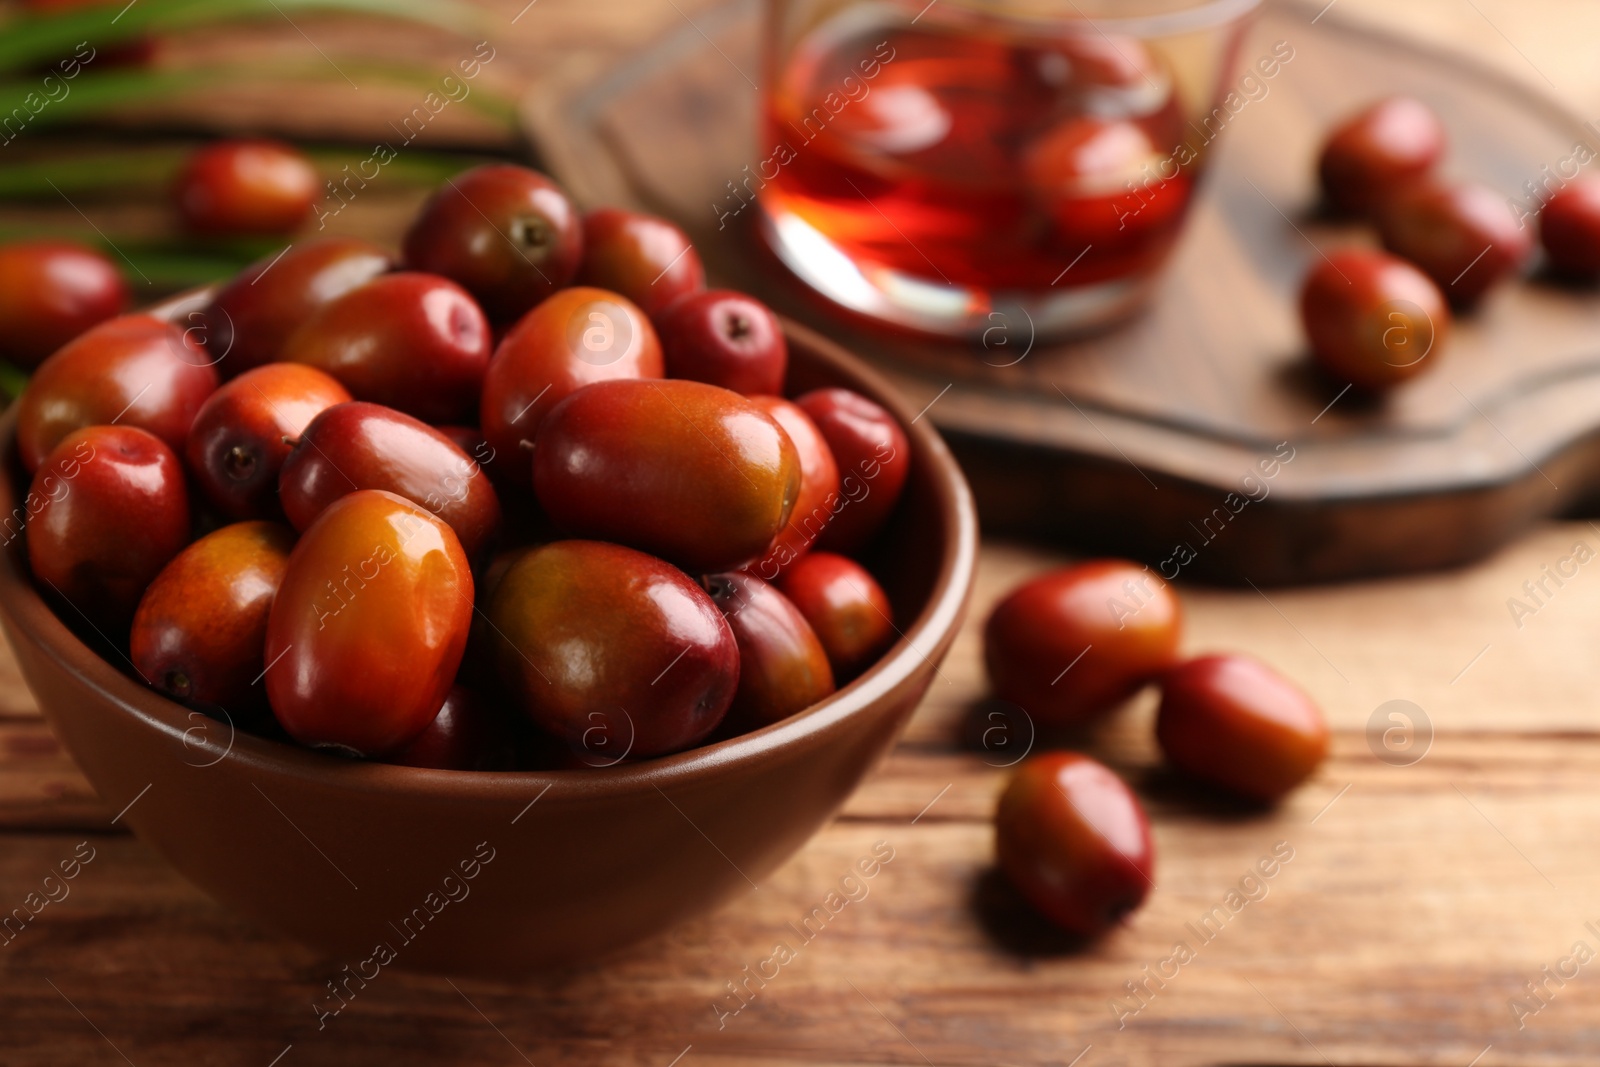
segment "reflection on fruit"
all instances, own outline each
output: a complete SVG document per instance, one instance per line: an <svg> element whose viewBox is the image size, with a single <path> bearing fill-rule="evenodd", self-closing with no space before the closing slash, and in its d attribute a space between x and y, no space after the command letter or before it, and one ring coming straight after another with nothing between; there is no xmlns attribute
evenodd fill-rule
<svg viewBox="0 0 1600 1067"><path fill-rule="evenodd" d="M911 450L906 435L893 416L881 406L853 391L828 387L802 395L795 402L821 433L836 461L843 501L818 540L818 547L847 553L859 551L869 543L895 508L909 474Z"/></svg>
<svg viewBox="0 0 1600 1067"><path fill-rule="evenodd" d="M1400 96L1380 100L1344 122L1327 137L1317 168L1325 196L1334 207L1349 214L1363 214L1378 208L1384 199L1427 174L1444 154L1447 138L1442 124L1431 108L1414 98Z"/></svg>
<svg viewBox="0 0 1600 1067"><path fill-rule="evenodd" d="M766 580L774 580L812 548L841 505L839 469L826 441L810 418L794 403L775 396L751 397L752 404L769 415L783 430L793 445L799 458L800 483L794 506L785 524L761 559L747 568L750 572Z"/></svg>
<svg viewBox="0 0 1600 1067"><path fill-rule="evenodd" d="M1533 250L1533 234L1521 228L1509 210L1504 197L1486 186L1419 181L1388 198L1380 211L1380 229L1385 248L1418 266L1433 279L1451 304L1471 307L1496 283L1520 270Z"/></svg>
<svg viewBox="0 0 1600 1067"><path fill-rule="evenodd" d="M667 373L672 377L705 382L749 396L782 394L787 365L787 345L777 318L764 304L747 295L723 289L690 294L672 303L655 317Z"/></svg>

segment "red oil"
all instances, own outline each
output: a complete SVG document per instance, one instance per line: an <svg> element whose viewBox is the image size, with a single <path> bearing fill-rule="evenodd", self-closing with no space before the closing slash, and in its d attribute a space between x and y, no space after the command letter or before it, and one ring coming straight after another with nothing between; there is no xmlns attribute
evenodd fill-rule
<svg viewBox="0 0 1600 1067"><path fill-rule="evenodd" d="M1199 156L1187 144L1183 108L1166 65L1138 39L1102 35L1090 29L1045 39L1018 39L983 25L941 26L826 25L797 43L767 97L760 200L769 217L796 216L869 272L884 270L979 291L1039 291L1096 285L1153 271L1167 255L1178 233L1192 190Z"/></svg>

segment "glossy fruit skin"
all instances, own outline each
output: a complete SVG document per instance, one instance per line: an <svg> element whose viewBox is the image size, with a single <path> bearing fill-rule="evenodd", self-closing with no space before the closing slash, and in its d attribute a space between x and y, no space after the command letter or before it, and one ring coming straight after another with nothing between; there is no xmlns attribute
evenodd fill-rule
<svg viewBox="0 0 1600 1067"><path fill-rule="evenodd" d="M296 536L286 527L276 522L250 521L226 526L194 542L172 559L146 590L133 617L129 657L145 682L184 704L219 707L232 713L265 703L265 689L257 683L265 666L263 652L270 608L285 573Z"/></svg>
<svg viewBox="0 0 1600 1067"><path fill-rule="evenodd" d="M761 559L746 569L767 581L773 581L812 548L841 505L839 469L830 449L816 426L797 405L778 396L750 397L751 403L768 414L783 430L796 449L801 471L799 488L793 509L783 528Z"/></svg>
<svg viewBox="0 0 1600 1067"><path fill-rule="evenodd" d="M76 623L79 612L118 637L148 586L189 540L190 515L182 465L169 447L153 435L133 426L92 426L70 433L47 455L32 479L26 535L28 556L35 578L50 592L65 598L73 607L65 612L68 623Z"/></svg>
<svg viewBox="0 0 1600 1067"><path fill-rule="evenodd" d="M787 570L777 582L778 589L793 603L818 637L837 678L850 678L872 664L894 641L897 635L892 619L892 606L880 585L860 564L835 553L810 551Z"/></svg>
<svg viewBox="0 0 1600 1067"><path fill-rule="evenodd" d="M555 294L520 321L501 341L485 375L480 408L480 429L500 463L500 473L508 484L531 487L531 467L513 457L526 456L524 441L532 443L546 414L560 401L586 384L617 379L660 379L663 375L662 355L654 329L641 311L627 299L604 290L578 286Z"/></svg>
<svg viewBox="0 0 1600 1067"><path fill-rule="evenodd" d="M738 647L740 664L737 690L725 726L732 733L743 733L781 721L826 698L836 690L835 680L825 649L805 617L775 586L745 573L725 573L706 577L704 585L731 628Z"/></svg>
<svg viewBox="0 0 1600 1067"><path fill-rule="evenodd" d="M533 453L533 480L540 503L553 521L571 535L616 541L658 555L695 575L736 569L762 554L784 527L800 490L800 455L776 422L752 402L726 390L696 382L617 380L593 384L563 399L543 420Z"/></svg>
<svg viewBox="0 0 1600 1067"><path fill-rule="evenodd" d="M1329 203L1341 212L1360 215L1376 209L1386 197L1428 173L1445 153L1447 142L1444 127L1432 109L1414 98L1399 96L1378 101L1335 128L1324 144L1318 166L1322 189Z"/></svg>
<svg viewBox="0 0 1600 1067"><path fill-rule="evenodd" d="M174 199L184 225L193 232L211 235L279 235L291 233L307 219L322 185L313 163L300 150L282 142L260 139L238 139L215 142L194 152L181 169L174 186Z"/></svg>
<svg viewBox="0 0 1600 1067"><path fill-rule="evenodd" d="M1368 392L1382 392L1422 373L1439 361L1452 324L1451 312L1440 290L1426 275L1406 261L1385 253L1358 249L1332 251L1325 260L1316 263L1304 283L1300 303L1301 318L1314 358L1334 380L1351 383Z"/></svg>
<svg viewBox="0 0 1600 1067"><path fill-rule="evenodd" d="M1134 795L1113 771L1080 753L1057 751L1034 756L1021 763L1000 797L995 820L998 865L1017 889L1047 918L1066 931L1092 938L1114 927L1142 904L1152 887L1154 854L1147 817Z"/></svg>
<svg viewBox="0 0 1600 1067"><path fill-rule="evenodd" d="M1533 250L1533 234L1521 228L1507 206L1504 197L1486 186L1418 181L1388 198L1380 211L1380 231L1386 249L1412 262L1430 276L1452 304L1465 307L1475 304L1492 286L1521 269Z"/></svg>
<svg viewBox="0 0 1600 1067"><path fill-rule="evenodd" d="M70 242L55 240L30 240L0 244L0 357L24 369L32 369L69 341L90 328L121 313L128 302L128 287L117 267L108 257L90 248Z"/></svg>
<svg viewBox="0 0 1600 1067"><path fill-rule="evenodd" d="M346 237L324 237L302 242L255 262L219 289L208 306L190 315L186 324L190 338L202 344L220 373L228 378L278 359L289 336L319 308L392 268L392 261L387 252L365 241Z"/></svg>
<svg viewBox="0 0 1600 1067"><path fill-rule="evenodd" d="M468 771L510 769L514 754L512 733L503 718L478 693L458 685L452 687L437 715L424 731L403 747L380 758L384 763L423 768Z"/></svg>
<svg viewBox="0 0 1600 1067"><path fill-rule="evenodd" d="M580 216L563 191L547 177L526 168L505 164L487 164L450 179L429 200L404 237L402 258L410 269L445 275L469 290L494 322L512 322L573 280L583 259L583 230Z"/></svg>
<svg viewBox="0 0 1600 1067"><path fill-rule="evenodd" d="M749 396L782 394L787 369L789 349L779 319L765 304L745 294L727 290L713 290L694 293L678 299L655 316L668 376L704 382Z"/></svg>
<svg viewBox="0 0 1600 1067"><path fill-rule="evenodd" d="M249 371L219 388L205 401L195 419L186 443L186 459L196 482L212 504L232 519L266 518L279 516L278 487L280 469L308 424L323 410L351 401L350 393L336 380L315 368L293 364L271 364Z"/></svg>
<svg viewBox="0 0 1600 1067"><path fill-rule="evenodd" d="M445 523L403 498L378 490L360 490L337 500L306 530L295 547L269 617L265 653L268 700L279 723L299 743L367 756L393 751L423 733L442 706L463 655L473 612L474 583L468 562L455 535Z"/></svg>
<svg viewBox="0 0 1600 1067"><path fill-rule="evenodd" d="M652 318L681 296L705 289L705 273L701 258L684 232L676 225L660 217L605 206L583 216L583 261L575 283L610 290L627 297Z"/></svg>
<svg viewBox="0 0 1600 1067"><path fill-rule="evenodd" d="M898 501L910 471L911 452L905 432L887 410L860 394L841 388L823 388L800 396L794 403L811 418L835 458L840 478L841 505L817 542L818 548L847 553L862 550L882 527Z"/></svg>
<svg viewBox="0 0 1600 1067"><path fill-rule="evenodd" d="M482 559L500 531L501 511L496 491L476 463L443 433L394 409L359 401L328 408L310 422L282 468L278 486L283 509L294 528L304 531L334 502L359 489L384 490L411 501L450 525L470 561Z"/></svg>
<svg viewBox="0 0 1600 1067"><path fill-rule="evenodd" d="M1109 711L1177 661L1183 614L1176 593L1151 570L1126 560L1102 559L1054 570L1021 584L995 606L984 628L984 657L994 694L1019 706L1041 725L1067 725L1087 721Z"/></svg>
<svg viewBox="0 0 1600 1067"><path fill-rule="evenodd" d="M442 276L400 271L378 277L319 308L286 340L283 359L318 367L339 380L357 398L390 406L429 422L459 421L470 416L479 399L492 348L491 330L482 312L464 289Z"/></svg>
<svg viewBox="0 0 1600 1067"><path fill-rule="evenodd" d="M201 351L192 346L178 328L147 315L130 315L108 320L68 343L40 365L17 404L17 444L23 463L31 473L55 445L74 430L93 425L115 424L145 429L180 451L198 410L217 385L217 375Z"/></svg>
<svg viewBox="0 0 1600 1067"><path fill-rule="evenodd" d="M1592 279L1600 275L1600 178L1580 177L1558 190L1545 204L1539 217L1540 239L1551 266L1560 273L1580 279Z"/></svg>
<svg viewBox="0 0 1600 1067"><path fill-rule="evenodd" d="M486 611L497 630L496 659L503 683L537 725L568 744L611 761L623 758L648 758L688 748L707 736L723 720L739 681L739 652L732 632L707 594L683 573L659 559L618 545L589 541L559 541L519 555L496 586Z"/></svg>
<svg viewBox="0 0 1600 1067"><path fill-rule="evenodd" d="M1182 772L1242 797L1264 803L1273 803L1313 774L1328 752L1329 729L1319 708L1303 691L1261 662L1242 655L1210 655L1185 662L1164 675L1155 735L1169 761Z"/></svg>

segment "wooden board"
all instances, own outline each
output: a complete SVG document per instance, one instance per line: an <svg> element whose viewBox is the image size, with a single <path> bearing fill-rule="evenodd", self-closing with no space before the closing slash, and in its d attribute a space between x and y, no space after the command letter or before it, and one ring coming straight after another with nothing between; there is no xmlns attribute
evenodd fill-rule
<svg viewBox="0 0 1600 1067"><path fill-rule="evenodd" d="M629 60L604 66L585 56L558 70L527 106L529 130L541 155L570 186L592 201L631 203L673 216L689 229L721 281L750 289L876 359L945 432L969 469L988 530L1060 537L1077 546L1136 554L1155 564L1194 554L1184 569L1218 580L1264 584L1410 571L1475 559L1544 517L1587 505L1600 470L1600 298L1537 279L1500 290L1479 313L1463 321L1440 366L1384 403L1363 402L1308 370L1293 305L1300 278L1324 248L1372 240L1363 230L1316 218L1312 164L1321 130L1362 102L1388 92L1410 92L1436 106L1452 133L1449 171L1511 193L1599 135L1544 99L1487 68L1342 21L1337 8L1312 22L1323 4L1269 6L1241 50L1246 63L1286 40L1295 57L1227 127L1190 226L1149 313L1116 332L1069 344L1031 344L1025 322L1006 323L988 346L913 342L852 327L805 294L758 245L751 208L722 230L717 208L748 162L763 157L756 147L757 3L740 0L702 13ZM1294 452L1261 499L1237 510L1249 473L1285 441Z"/></svg>
<svg viewBox="0 0 1600 1067"><path fill-rule="evenodd" d="M0 851L0 904L12 908L85 839L97 852L70 890L0 952L0 1061L12 1067L121 1063L114 1046L140 1067L218 1062L277 1067L582 1063L626 1067L678 1066L916 1064L1063 1067L1092 1045L1077 1067L1207 1067L1221 1063L1464 1067L1491 1045L1477 1067L1589 1067L1600 1025L1600 988L1586 968L1519 1032L1507 1003L1581 940L1600 950L1584 923L1599 919L1600 735L1595 729L1590 635L1600 628L1600 574L1587 566L1518 630L1504 601L1580 541L1600 547L1600 535L1585 524L1555 525L1464 574L1268 594L1186 589L1191 649L1249 647L1301 681L1325 707L1336 730L1333 759L1279 811L1261 815L1203 804L1162 774L1150 737L1148 697L1086 744L1133 780L1154 816L1158 889L1127 929L1091 946L1074 946L1036 921L993 875L989 815L1014 750L980 743L986 720L977 632L986 609L1012 582L1061 558L1035 549L993 545L985 552L973 614L900 747L829 828L745 898L609 963L520 985L383 973L320 1031L310 1002L343 967L237 920L180 880L142 844L106 830L115 810L84 805L81 779L62 795L55 824L40 820L39 797L18 787L32 764L11 744L0 745L0 826L37 821L38 833L7 832ZM821 901L855 860L881 839L896 858L725 1026L711 1006ZM1295 855L1120 1031L1110 1003L1138 981L1281 840ZM1429 753L1411 767L1376 760L1366 730L1374 708L1395 697L1417 702L1438 731ZM14 718L28 711L14 684L0 687Z"/></svg>

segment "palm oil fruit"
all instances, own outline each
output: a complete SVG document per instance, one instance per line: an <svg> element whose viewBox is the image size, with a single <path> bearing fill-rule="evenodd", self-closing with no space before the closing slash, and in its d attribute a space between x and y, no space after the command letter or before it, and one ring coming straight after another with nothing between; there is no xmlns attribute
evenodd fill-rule
<svg viewBox="0 0 1600 1067"><path fill-rule="evenodd" d="M183 224L194 233L216 236L281 235L291 233L306 221L322 186L312 162L299 150L283 142L261 139L237 139L213 143L194 152L182 167L174 185L174 199Z"/></svg>
<svg viewBox="0 0 1600 1067"><path fill-rule="evenodd" d="M348 391L334 378L312 367L293 364L269 364L249 371L219 387L201 406L187 439L186 456L193 477L212 505L232 519L269 518L279 515L278 486L280 469L307 425L323 410L352 400Z"/></svg>
<svg viewBox="0 0 1600 1067"><path fill-rule="evenodd" d="M785 527L800 490L800 459L789 437L769 415L747 399L724 389L689 381L612 380L586 386L561 402L544 417L533 452L533 480L540 504L559 527L573 536L610 540L658 555L695 575L737 569L762 555Z"/></svg>
<svg viewBox="0 0 1600 1067"><path fill-rule="evenodd" d="M25 467L31 472L54 446L72 431L89 426L115 424L148 430L175 451L181 451L198 410L217 385L217 375L206 357L177 327L148 315L126 315L105 321L62 347L39 367L17 403L16 429L18 450Z"/></svg>
<svg viewBox="0 0 1600 1067"><path fill-rule="evenodd" d="M1265 803L1275 802L1314 773L1328 752L1329 730L1320 710L1304 692L1261 662L1243 655L1211 655L1189 661L1169 671L1162 680L1162 697L1155 734L1168 760L1187 775L1249 800Z"/></svg>
<svg viewBox="0 0 1600 1067"><path fill-rule="evenodd" d="M389 406L428 422L453 422L469 415L477 406L492 347L491 330L482 312L465 290L443 276L401 271L375 278L316 310L284 344L283 360L315 366L342 382L356 398Z"/></svg>
<svg viewBox="0 0 1600 1067"><path fill-rule="evenodd" d="M153 434L133 426L91 426L67 434L39 464L29 491L26 536L28 556L34 577L67 602L71 610L63 617L73 623L80 614L98 627L109 627L117 637L150 583L189 540L190 514L182 464L169 447Z"/></svg>
<svg viewBox="0 0 1600 1067"><path fill-rule="evenodd" d="M133 618L129 658L146 682L174 699L191 705L220 707L229 713L265 704L265 689L258 684L265 665L263 654L270 608L284 576L295 538L291 530L276 522L248 521L223 527L185 547L156 577L143 596Z"/></svg>
<svg viewBox="0 0 1600 1067"><path fill-rule="evenodd" d="M413 767L463 771L512 769L515 739L505 720L479 694L460 685L452 687L438 713L424 731L401 748L380 757L382 762Z"/></svg>
<svg viewBox="0 0 1600 1067"><path fill-rule="evenodd" d="M1504 196L1483 185L1447 183L1429 180L1416 182L1387 199L1379 212L1380 231L1385 249L1411 262L1431 277L1450 303L1464 308L1476 304L1493 286L1520 270L1533 251L1534 235L1523 228L1507 208Z"/></svg>
<svg viewBox="0 0 1600 1067"><path fill-rule="evenodd" d="M583 263L576 279L577 284L610 290L625 296L652 318L680 297L704 289L705 273L699 254L681 229L664 218L605 206L583 216Z"/></svg>
<svg viewBox="0 0 1600 1067"><path fill-rule="evenodd" d="M596 382L623 379L662 379L663 361L655 331L642 311L624 297L608 291L577 286L553 295L516 324L501 341L485 375L480 408L480 429L498 459L502 479L523 489L531 485L531 469L525 457L547 412L572 392Z"/></svg>
<svg viewBox="0 0 1600 1067"><path fill-rule="evenodd" d="M372 756L396 750L424 732L442 706L463 656L473 611L474 584L468 561L449 525L406 499L380 490L358 490L335 502L304 532L293 551L269 617L265 647L265 683L273 715L288 734L302 744L360 756Z"/></svg>
<svg viewBox="0 0 1600 1067"><path fill-rule="evenodd" d="M801 558L778 579L778 588L797 608L810 625L825 650L837 678L850 678L864 669L892 644L897 634L892 621L892 609L886 594L869 572L857 562L835 553L812 551Z"/></svg>
<svg viewBox="0 0 1600 1067"><path fill-rule="evenodd" d="M583 227L578 213L563 191L547 177L527 168L506 164L487 164L451 178L429 200L404 236L403 255L407 268L450 277L473 295L491 319L499 323L511 323L549 296L571 283L583 259Z"/></svg>
<svg viewBox="0 0 1600 1067"><path fill-rule="evenodd" d="M1540 238L1549 264L1557 273L1576 279L1591 281L1600 276L1600 178L1585 176L1571 182L1555 192L1545 204L1539 216Z"/></svg>
<svg viewBox="0 0 1600 1067"><path fill-rule="evenodd" d="M1437 285L1416 266L1387 253L1362 249L1343 249L1331 253L1315 266L1303 285L1300 303L1301 317L1314 359L1332 380L1375 394L1389 390L1435 366L1444 349L1453 322L1450 309Z"/></svg>
<svg viewBox="0 0 1600 1067"><path fill-rule="evenodd" d="M760 560L747 569L768 582L774 580L812 548L841 506L839 469L828 444L810 418L793 402L774 396L751 397L749 402L766 413L780 426L795 448L800 464L800 483L793 509L786 523Z"/></svg>
<svg viewBox="0 0 1600 1067"><path fill-rule="evenodd" d="M1019 766L1001 795L995 818L996 850L1000 869L1029 902L1058 927L1084 937L1094 937L1110 930L1141 905L1152 888L1154 853L1147 816L1129 788L1108 768L1083 754L1061 751L1032 756Z"/></svg>
<svg viewBox="0 0 1600 1067"><path fill-rule="evenodd" d="M1101 559L1059 569L1029 580L1011 592L994 608L984 628L984 658L996 696L1019 706L1042 725L1070 725L1090 720L1112 709L1177 662L1182 618L1180 603L1169 585L1148 569L1127 561Z"/></svg>
<svg viewBox="0 0 1600 1067"><path fill-rule="evenodd" d="M283 510L296 529L305 530L335 501L359 489L384 490L406 498L448 523L469 559L477 562L489 550L500 528L501 512L496 491L474 461L443 433L394 409L359 401L327 408L308 424L282 468L279 483Z"/></svg>
<svg viewBox="0 0 1600 1067"><path fill-rule="evenodd" d="M88 329L121 313L128 301L128 287L116 265L101 252L71 242L55 240L27 240L0 245L0 357L24 369L35 368L54 351Z"/></svg>
<svg viewBox="0 0 1600 1067"><path fill-rule="evenodd" d="M860 394L841 388L823 388L802 395L794 401L818 429L835 458L839 473L841 503L819 539L816 547L847 553L863 549L884 525L900 497L909 474L911 453L908 440L895 417L881 406Z"/></svg>
<svg viewBox="0 0 1600 1067"><path fill-rule="evenodd" d="M319 308L391 269L390 255L374 245L355 238L331 236L300 242L255 262L217 290L208 305L186 318L187 333L205 348L211 361L223 377L231 377L279 359L288 337Z"/></svg>
<svg viewBox="0 0 1600 1067"><path fill-rule="evenodd" d="M682 297L654 315L668 374L672 377L705 382L749 396L782 394L788 363L787 342L779 319L765 304L745 294L726 290L698 291Z"/></svg>
<svg viewBox="0 0 1600 1067"><path fill-rule="evenodd" d="M1318 163L1318 173L1325 198L1336 210L1353 215L1369 214L1379 208L1385 199L1429 173L1444 154L1447 140L1444 127L1432 109L1414 98L1399 96L1377 101L1335 128L1326 139Z"/></svg>
<svg viewBox="0 0 1600 1067"><path fill-rule="evenodd" d="M731 628L739 651L738 685L726 725L736 732L746 732L778 722L824 699L835 691L835 682L825 648L802 613L775 587L748 574L728 573L707 577L704 585Z"/></svg>
<svg viewBox="0 0 1600 1067"><path fill-rule="evenodd" d="M606 762L674 753L701 741L723 720L739 682L740 658L734 635L710 597L681 571L659 559L619 545L590 541L557 541L516 557L497 584L486 608L495 633L495 657L501 679L535 724L572 747L605 756Z"/></svg>

